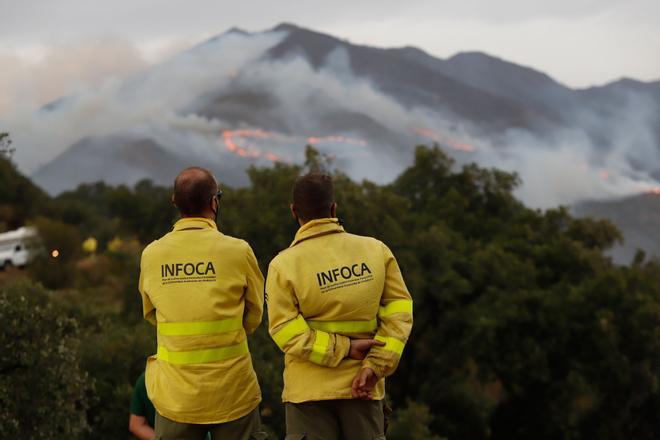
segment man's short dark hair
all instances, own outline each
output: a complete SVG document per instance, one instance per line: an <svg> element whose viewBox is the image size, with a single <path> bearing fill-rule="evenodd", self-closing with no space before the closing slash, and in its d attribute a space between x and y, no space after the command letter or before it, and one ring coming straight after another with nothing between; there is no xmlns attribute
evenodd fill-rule
<svg viewBox="0 0 660 440"><path fill-rule="evenodd" d="M321 173L309 173L298 178L295 183L293 189L293 204L297 214L302 220L307 221L320 218L326 218L331 216L331 206L334 202L334 186L331 176Z"/></svg>
<svg viewBox="0 0 660 440"><path fill-rule="evenodd" d="M174 184L174 202L182 215L190 217L195 216L201 216L208 209L210 209L210 204L213 197L218 191L218 187L216 179L210 171L204 168L198 167L190 167L183 170L176 178Z"/></svg>

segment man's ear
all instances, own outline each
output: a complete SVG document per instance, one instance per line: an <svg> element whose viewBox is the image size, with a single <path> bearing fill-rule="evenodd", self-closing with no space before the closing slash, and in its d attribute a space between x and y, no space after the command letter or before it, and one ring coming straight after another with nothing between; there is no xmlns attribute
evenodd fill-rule
<svg viewBox="0 0 660 440"><path fill-rule="evenodd" d="M337 203L335 202L331 204L330 210L331 218L337 218Z"/></svg>
<svg viewBox="0 0 660 440"><path fill-rule="evenodd" d="M172 194L171 198L171 202L176 208L175 197L174 199L174 194Z"/></svg>
<svg viewBox="0 0 660 440"><path fill-rule="evenodd" d="M298 220L298 216L295 209L295 207L292 202L290 205L289 205L292 216L295 220Z"/></svg>

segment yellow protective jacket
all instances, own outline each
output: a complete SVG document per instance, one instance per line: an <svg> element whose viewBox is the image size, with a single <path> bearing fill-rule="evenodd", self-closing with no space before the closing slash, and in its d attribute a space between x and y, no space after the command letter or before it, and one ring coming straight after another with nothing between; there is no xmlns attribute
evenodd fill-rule
<svg viewBox="0 0 660 440"><path fill-rule="evenodd" d="M185 218L178 221L171 232L147 246L142 255L139 288L143 302L143 312L146 319L157 327L158 351L147 360L146 385L148 394L158 412L167 418L178 422L206 424L227 422L242 417L254 409L262 399L248 348L246 335L252 333L261 322L263 309L263 278L252 250L245 241L230 237L218 232L214 221L203 218Z"/></svg>
<svg viewBox="0 0 660 440"><path fill-rule="evenodd" d="M291 246L277 255L270 263L266 285L270 334L285 355L283 402L298 402L351 398L351 382L362 366L369 366L380 379L374 393L374 399L379 400L384 397L384 378L395 371L412 327L412 299L406 287L396 260L386 245L375 239L346 233L337 220L328 218L311 221L300 228ZM364 362L347 358L350 346L350 338L373 338L386 342L384 347L373 347Z"/></svg>

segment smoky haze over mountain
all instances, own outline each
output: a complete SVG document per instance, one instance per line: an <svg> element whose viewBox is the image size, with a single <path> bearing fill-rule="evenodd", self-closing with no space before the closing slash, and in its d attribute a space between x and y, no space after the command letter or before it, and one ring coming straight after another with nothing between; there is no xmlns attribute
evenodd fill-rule
<svg viewBox="0 0 660 440"><path fill-rule="evenodd" d="M644 192L660 185L660 82L645 83L627 79L601 87L573 91L542 73L480 53L462 53L444 61L413 47L385 49L354 45L330 36L284 24L266 32L249 34L235 28L123 81L108 81L97 89L83 90L54 102L37 113L11 114L1 123L15 138L18 166L34 176L35 181L53 194L74 187L80 182L101 179L111 183L132 183L144 177L169 185L175 169L194 163L211 167L226 184L239 185L247 183L244 171L250 164L268 164L275 161L300 162L307 142L335 158L335 165L355 177L388 182L411 161L414 144L436 142L461 163L472 161L518 172L524 183L517 194L530 205L542 207Z"/></svg>

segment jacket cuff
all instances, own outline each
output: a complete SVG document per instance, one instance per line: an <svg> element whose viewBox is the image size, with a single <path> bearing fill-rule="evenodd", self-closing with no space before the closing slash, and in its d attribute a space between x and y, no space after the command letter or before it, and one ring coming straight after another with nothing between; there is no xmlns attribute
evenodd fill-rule
<svg viewBox="0 0 660 440"><path fill-rule="evenodd" d="M374 373L378 379L383 379L381 378L385 377L385 373L384 369L375 364L372 360L367 357L363 360L362 365L363 368L369 368L374 371Z"/></svg>
<svg viewBox="0 0 660 440"><path fill-rule="evenodd" d="M337 348L337 352L342 354L342 359L347 358L350 352L350 338L346 336L337 334L335 336L336 338L335 343Z"/></svg>

